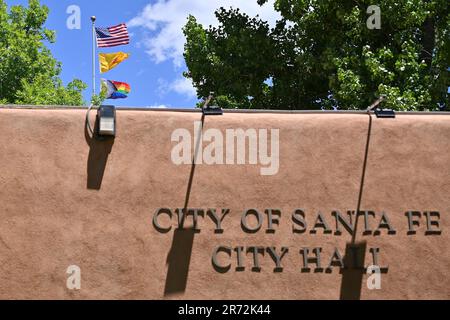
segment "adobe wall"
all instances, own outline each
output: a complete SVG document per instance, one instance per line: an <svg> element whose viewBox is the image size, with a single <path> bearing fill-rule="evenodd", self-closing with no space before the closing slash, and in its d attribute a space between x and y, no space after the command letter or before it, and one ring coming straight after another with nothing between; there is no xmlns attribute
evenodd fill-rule
<svg viewBox="0 0 450 320"><path fill-rule="evenodd" d="M273 175L261 175L261 164L240 165L174 164L171 157L175 143L170 140L175 129L186 128L194 135L194 121L201 121L201 113L142 111L117 111L117 138L113 141L93 141L85 131L85 110L36 110L0 109L0 299L331 299L350 298L373 299L450 299L450 252L449 248L450 212L450 115L398 115L396 119L372 119L366 158L370 116L363 114L311 114L229 113L216 117L205 117L203 131L214 128L225 134L227 129L279 129L279 171ZM376 213L368 218L372 232L364 232L364 216L358 218L355 243L365 242L364 266L373 265L373 250L379 247L378 264L383 267L380 290L369 290L366 283L368 276L356 268L341 269L338 262L327 270L335 249L348 261L352 234L340 225L341 233L336 233L336 221L331 212L338 210L344 216L358 208ZM177 208L204 208L205 217L198 219L197 233L191 230L192 216L187 217L184 230L177 230ZM252 233L241 226L241 216L248 209L257 209L263 218L261 229ZM311 262L309 271L304 269L301 248L321 248L322 271ZM81 267L81 290L70 290L66 287L67 269L71 264ZM223 233L219 233L207 209L230 209L222 224ZM268 231L267 209L278 209L281 215L272 232ZM409 232L407 211L420 211L419 226L414 225L415 234ZM425 212L440 212L439 226L432 223L428 233ZM280 253L283 247L288 249L277 268L269 247ZM153 218L159 208L172 209L172 220L164 210L157 220L161 230L154 225ZM320 211L331 233L325 233L316 217ZM261 247L264 253L257 254L259 269L255 267L252 247ZM258 225L255 216L248 216L249 230ZM292 214L300 208L305 216L306 226L299 222L303 216ZM240 247L245 249L239 266L236 258ZM212 260L215 249L220 247L215 264ZM383 211L388 218L389 228L382 218ZM437 221L437 216L429 213L430 221Z"/></svg>

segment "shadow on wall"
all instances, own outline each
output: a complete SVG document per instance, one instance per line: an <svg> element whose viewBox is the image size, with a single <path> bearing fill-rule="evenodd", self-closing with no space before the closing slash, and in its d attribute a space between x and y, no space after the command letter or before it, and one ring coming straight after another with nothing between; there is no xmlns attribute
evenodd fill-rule
<svg viewBox="0 0 450 320"><path fill-rule="evenodd" d="M345 255L343 259L346 268L343 269L342 274L342 279L340 291L340 300L361 300L361 293L363 282L363 278L365 273L365 269L364 265L366 252L366 241L358 243L347 243L346 248Z"/></svg>
<svg viewBox="0 0 450 320"><path fill-rule="evenodd" d="M91 137L88 130L87 125L88 118L86 119L85 126L85 137L86 141L90 148L87 165L87 189L94 190L100 190L109 154L110 154L114 143L114 138L107 138L103 140L98 140L95 136ZM96 118L94 130L94 135L98 130L98 119Z"/></svg>
<svg viewBox="0 0 450 320"><path fill-rule="evenodd" d="M356 210L355 226L353 231L351 243L347 243L344 259L344 265L347 267L342 270L342 279L340 291L340 300L361 300L361 293L363 278L365 271L364 266L364 262L366 250L366 242L356 242L356 237L358 228L359 212L360 212L364 189L365 179L367 168L370 144L370 140L372 132L372 121L373 123L372 115L368 112L369 121L364 155L364 159L361 178ZM350 268L347 266L353 266Z"/></svg>
<svg viewBox="0 0 450 320"><path fill-rule="evenodd" d="M194 229L176 229L174 233L172 245L169 253L167 259L168 268L165 285L164 296L167 296L180 293L184 293L186 289L191 256L194 238Z"/></svg>
<svg viewBox="0 0 450 320"><path fill-rule="evenodd" d="M194 240L195 230L191 229L175 229L173 238L172 245L166 260L168 267L164 292L164 296L182 294L186 291L190 262ZM366 242L362 242L356 243L354 237L352 237L352 242L347 244L345 254L343 261L345 266L352 266L343 269L342 274L342 279L340 291L340 300L360 300L363 280L365 272L364 264L366 249ZM372 128L372 120L370 117L365 154L364 163L357 206L359 212L361 203L365 175L366 171L371 132ZM191 191L195 173L196 165L194 160L199 149L199 145L200 141L196 141L194 156L192 163L187 188L184 206L185 214L187 213ZM204 123L204 117L201 118L202 125L200 130L202 130ZM220 269L215 271L222 273ZM201 137L201 133L196 136Z"/></svg>
<svg viewBox="0 0 450 320"><path fill-rule="evenodd" d="M183 294L186 289L193 244L195 231L192 229L179 229L175 230L171 248L167 258L168 269L166 279L164 294L166 296L177 294ZM196 167L195 159L199 150L200 150L201 136L200 131L195 146L195 150L192 162L185 198L184 210L186 216L189 205L190 196ZM202 114L200 130L201 132L203 129L205 116Z"/></svg>

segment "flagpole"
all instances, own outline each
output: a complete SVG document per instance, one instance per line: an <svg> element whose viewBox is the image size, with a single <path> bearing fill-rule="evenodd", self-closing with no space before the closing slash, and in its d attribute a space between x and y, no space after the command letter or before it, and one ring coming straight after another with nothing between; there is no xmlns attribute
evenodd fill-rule
<svg viewBox="0 0 450 320"><path fill-rule="evenodd" d="M92 37L93 41L92 48L92 72L93 84L92 88L93 96L97 95L96 94L96 88L95 90L96 84L96 65L95 67L96 61L95 56L96 50L95 52L96 42L96 38L95 25L96 17L94 16L91 17L92 25Z"/></svg>

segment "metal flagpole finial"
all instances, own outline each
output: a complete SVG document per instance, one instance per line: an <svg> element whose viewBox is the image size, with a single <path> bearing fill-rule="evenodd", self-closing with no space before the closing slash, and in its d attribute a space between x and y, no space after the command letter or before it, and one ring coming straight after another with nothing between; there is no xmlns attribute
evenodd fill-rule
<svg viewBox="0 0 450 320"><path fill-rule="evenodd" d="M96 94L96 88L95 90L96 82L95 64L96 62L95 53L96 53L95 49L96 45L96 37L95 24L96 18L95 16L91 16L92 26L92 42L93 40L92 49L92 80L93 78L92 91L94 97Z"/></svg>

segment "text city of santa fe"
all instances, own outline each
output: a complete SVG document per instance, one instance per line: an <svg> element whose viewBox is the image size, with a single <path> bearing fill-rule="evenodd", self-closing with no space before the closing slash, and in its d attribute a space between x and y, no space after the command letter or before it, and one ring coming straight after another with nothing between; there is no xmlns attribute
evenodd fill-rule
<svg viewBox="0 0 450 320"><path fill-rule="evenodd" d="M362 224L361 235L384 235L393 236L398 233L385 211L379 213L369 210L359 211L357 216L354 211L347 211L345 215L337 210L333 210L328 218L320 211L312 215L307 215L303 209L295 209L290 217L293 234L319 234L340 236L345 232L352 236L352 242L347 244L344 255L340 249L335 247L328 260L323 259L322 247L301 247L299 253L302 258L302 271L310 271L310 265L315 264L314 272L324 271L329 272L335 267L342 269L366 269L370 266L376 266L387 271L388 267L380 265L380 247L367 248L371 258L371 262L364 266L364 259L366 252L366 241L354 242L359 220ZM172 229L197 233L201 233L199 219L210 220L214 225L214 234L224 234L223 222L230 215L231 209L158 208L153 215L153 226L159 233L169 233ZM250 253L252 264L251 270L259 272L261 268L261 258L267 253L274 265L274 271L283 272L283 260L291 248L286 247L242 246L232 247L228 246L217 246L212 253L212 265L218 272L228 272L231 268L231 259L234 255L236 271L245 271L245 257ZM282 218L282 213L280 209L266 209L262 211L255 209L246 209L240 217L240 227L245 233L252 234L260 232L266 224L265 232L275 234ZM436 211L406 211L404 215L408 235L416 235L419 229L424 229L424 235L439 235L443 232L440 228L440 213ZM334 230L330 226L330 218L334 223ZM376 229L371 228L375 221Z"/></svg>

